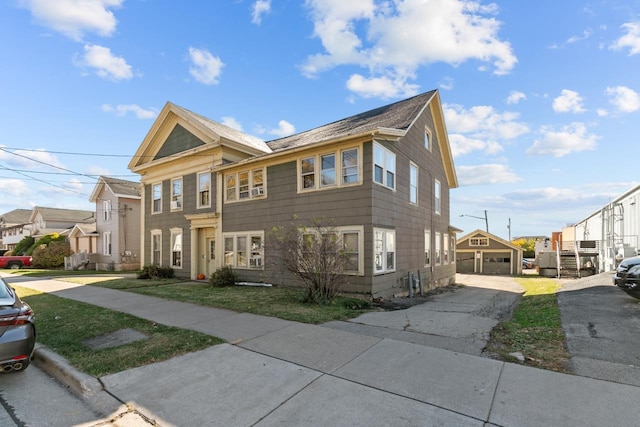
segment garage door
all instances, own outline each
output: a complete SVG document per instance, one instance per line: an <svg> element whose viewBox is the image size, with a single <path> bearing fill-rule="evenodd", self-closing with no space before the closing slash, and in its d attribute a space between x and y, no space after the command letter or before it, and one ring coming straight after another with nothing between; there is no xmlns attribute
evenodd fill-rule
<svg viewBox="0 0 640 427"><path fill-rule="evenodd" d="M474 273L474 267L475 253L457 252L456 257L456 272L463 274L467 274Z"/></svg>
<svg viewBox="0 0 640 427"><path fill-rule="evenodd" d="M483 253L483 264L482 269L484 274L509 275L511 274L511 252L497 253Z"/></svg>

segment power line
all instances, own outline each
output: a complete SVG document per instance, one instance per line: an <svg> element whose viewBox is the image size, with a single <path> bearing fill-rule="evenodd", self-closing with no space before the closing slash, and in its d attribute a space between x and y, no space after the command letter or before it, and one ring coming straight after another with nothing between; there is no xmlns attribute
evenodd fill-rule
<svg viewBox="0 0 640 427"><path fill-rule="evenodd" d="M89 196L85 193L82 193L72 189L53 184L44 180L38 179L30 176L22 172L17 171L12 169L5 166L0 165L0 168L14 172L18 173L20 175L25 176L30 179L41 182L53 187L59 188L63 190L71 192L76 193L83 196Z"/></svg>

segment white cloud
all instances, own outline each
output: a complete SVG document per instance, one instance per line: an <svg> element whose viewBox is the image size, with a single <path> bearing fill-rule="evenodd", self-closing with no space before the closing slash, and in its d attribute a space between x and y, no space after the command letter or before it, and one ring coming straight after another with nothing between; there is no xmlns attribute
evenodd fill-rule
<svg viewBox="0 0 640 427"><path fill-rule="evenodd" d="M138 119L152 119L156 117L159 111L153 108L149 109L145 109L141 107L136 104L120 104L116 106L113 106L109 104L103 104L101 109L105 112L113 113L120 117L124 116L129 113L133 113Z"/></svg>
<svg viewBox="0 0 640 427"><path fill-rule="evenodd" d="M271 0L258 0L253 4L252 19L252 23L259 25L261 24L262 16L269 13L271 9Z"/></svg>
<svg viewBox="0 0 640 427"><path fill-rule="evenodd" d="M610 49L615 50L621 50L625 48L629 48L629 55L634 55L640 53L640 22L630 22L622 25L621 28L627 31L627 33L614 42L610 47Z"/></svg>
<svg viewBox="0 0 640 427"><path fill-rule="evenodd" d="M581 113L586 111L583 106L583 100L580 95L576 92L571 90L563 89L560 96L556 97L553 102L553 107L554 111L564 113L568 112L575 113Z"/></svg>
<svg viewBox="0 0 640 427"><path fill-rule="evenodd" d="M20 4L29 10L38 23L59 32L72 39L80 41L85 33L92 32L102 36L110 36L115 31L117 22L113 14L109 9L115 9L121 6L125 0L21 0Z"/></svg>
<svg viewBox="0 0 640 427"><path fill-rule="evenodd" d="M221 118L221 123L224 125L236 130L241 131L243 130L241 124L235 118L228 116L226 116Z"/></svg>
<svg viewBox="0 0 640 427"><path fill-rule="evenodd" d="M10 179L4 178L0 180L0 191L4 196L4 197L9 199L24 200L25 194L30 194L32 190L31 186L24 181L17 179ZM25 208L25 206L21 206L21 208Z"/></svg>
<svg viewBox="0 0 640 427"><path fill-rule="evenodd" d="M509 43L498 39L500 23L495 18L497 7L493 4L484 6L477 2L468 0L407 0L400 2L383 2L377 3L372 0L306 0L306 5L310 10L314 25L314 36L321 40L325 52L309 56L301 69L307 77L313 77L326 70L342 65L356 65L369 68L370 77L351 77L349 86L360 90L360 95L377 96L392 93L404 94L409 86L407 80L414 79L417 67L437 62L443 62L456 66L469 60L476 60L483 64L492 63L495 74L506 74L515 66L517 60ZM395 89L387 88L380 90L380 83L399 86ZM373 92L365 92L368 87Z"/></svg>
<svg viewBox="0 0 640 427"><path fill-rule="evenodd" d="M536 140L532 146L525 153L529 155L551 155L555 157L562 157L571 153L596 149L596 142L598 138L595 134L589 134L584 123L578 122L562 127L559 131L549 127L541 127L542 138Z"/></svg>
<svg viewBox="0 0 640 427"><path fill-rule="evenodd" d="M606 87L606 93L610 98L610 102L616 107L618 111L627 113L636 111L640 109L640 95L630 88L623 86L619 86L615 87Z"/></svg>
<svg viewBox="0 0 640 427"><path fill-rule="evenodd" d="M482 139L466 137L465 135L459 134L450 134L449 138L452 154L454 158L476 151L482 151L487 154L494 155L504 150L501 144L495 141L491 141Z"/></svg>
<svg viewBox="0 0 640 427"><path fill-rule="evenodd" d="M280 120L278 123L278 128L269 130L267 132L268 134L273 135L279 138L294 134L295 132L295 126L285 120Z"/></svg>
<svg viewBox="0 0 640 427"><path fill-rule="evenodd" d="M225 65L218 57L214 57L208 50L189 47L189 55L192 65L190 68L190 74L199 82L208 85L212 85L217 84L224 65Z"/></svg>
<svg viewBox="0 0 640 427"><path fill-rule="evenodd" d="M512 91L509 95L507 99L507 104L517 104L521 101L527 99L527 95L522 92L518 91Z"/></svg>
<svg viewBox="0 0 640 427"><path fill-rule="evenodd" d="M393 80L388 77L375 77L367 78L357 74L350 76L346 84L347 88L351 91L365 98L376 97L384 99L398 97L410 97L418 93L418 86L414 84L408 84L405 79L397 79Z"/></svg>
<svg viewBox="0 0 640 427"><path fill-rule="evenodd" d="M584 40L588 38L592 35L592 31L590 30L585 30L581 36L573 36L568 39L567 42L569 44L575 43Z"/></svg>
<svg viewBox="0 0 640 427"><path fill-rule="evenodd" d="M518 175L507 166L502 164L482 164L484 165L468 166L458 166L456 169L458 179L460 186L511 183L523 180Z"/></svg>
<svg viewBox="0 0 640 427"><path fill-rule="evenodd" d="M73 60L77 66L84 66L94 68L97 75L103 78L118 81L132 78L133 74L130 65L126 64L125 58L114 56L109 48L97 45L84 45L84 57L80 60Z"/></svg>
<svg viewBox="0 0 640 427"><path fill-rule="evenodd" d="M596 110L598 117L604 117L608 116L609 112L605 109L600 108Z"/></svg>
<svg viewBox="0 0 640 427"><path fill-rule="evenodd" d="M459 133L468 134L472 137L479 138L499 139L508 140L516 138L529 132L528 126L518 121L520 114L515 112L508 112L500 113L490 106L474 106L466 111L462 106L453 104L444 104L443 109L449 133Z"/></svg>

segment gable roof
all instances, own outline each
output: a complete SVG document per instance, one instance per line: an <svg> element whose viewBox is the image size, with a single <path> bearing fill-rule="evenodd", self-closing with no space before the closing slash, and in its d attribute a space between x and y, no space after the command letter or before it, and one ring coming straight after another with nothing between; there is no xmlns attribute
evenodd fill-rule
<svg viewBox="0 0 640 427"><path fill-rule="evenodd" d="M497 236L487 232L480 229L476 229L476 230L468 234L457 239L458 244L463 241L467 240L474 237L482 236L500 243L514 250L517 250L523 252L524 250L520 247L513 244Z"/></svg>
<svg viewBox="0 0 640 427"><path fill-rule="evenodd" d="M201 147L186 150L186 154L193 154L194 150L209 148L213 145L221 145L233 148L251 155L258 155L272 152L271 148L262 140L209 119L170 102L167 102L128 165L129 169L134 171L155 160L155 156L163 148L158 143L157 138L166 125L173 127L178 124L184 127L190 132L199 136L203 143ZM165 157L159 160L166 160Z"/></svg>
<svg viewBox="0 0 640 427"><path fill-rule="evenodd" d="M267 142L274 152L298 147L329 139L337 139L352 135L356 135L381 129L393 129L406 132L426 106L437 91L434 90L391 104L361 113L300 133Z"/></svg>
<svg viewBox="0 0 640 427"><path fill-rule="evenodd" d="M10 211L1 215L0 218L3 221L5 226L17 225L22 224L28 224L31 216L32 210L28 209L16 209L11 211Z"/></svg>
<svg viewBox="0 0 640 427"><path fill-rule="evenodd" d="M95 221L91 223L83 224L75 224L69 233L69 237L78 237L95 236L99 236L99 233L97 231L97 225Z"/></svg>
<svg viewBox="0 0 640 427"><path fill-rule="evenodd" d="M141 199L140 183L131 181L113 178L104 176L100 176L90 197L90 202L95 202L98 200L98 196L101 194L105 187L109 188L116 197L120 197L134 199Z"/></svg>
<svg viewBox="0 0 640 427"><path fill-rule="evenodd" d="M39 212L45 221L54 221L80 223L89 223L95 221L94 212L92 211L78 210L54 208L42 207L34 207L29 222L34 222L36 216Z"/></svg>

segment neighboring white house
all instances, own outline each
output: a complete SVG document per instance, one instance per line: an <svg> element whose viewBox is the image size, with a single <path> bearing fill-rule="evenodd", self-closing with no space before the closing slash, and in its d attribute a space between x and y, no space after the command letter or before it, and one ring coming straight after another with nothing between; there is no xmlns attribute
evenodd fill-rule
<svg viewBox="0 0 640 427"><path fill-rule="evenodd" d="M95 213L92 211L66 209L43 207L34 207L30 217L29 222L32 226L32 236L36 238L53 233L57 233L63 235L68 235L76 224L87 224L95 222Z"/></svg>
<svg viewBox="0 0 640 427"><path fill-rule="evenodd" d="M562 230L562 249L584 249L590 247L598 251L598 271L603 272L614 270L619 262L624 258L639 255L640 211L637 204L640 200L640 184L624 193L584 219Z"/></svg>
<svg viewBox="0 0 640 427"><path fill-rule="evenodd" d="M11 250L25 237L31 236L32 228L29 221L33 210L27 209L16 209L1 215L0 218L0 222L1 238L0 243L1 249Z"/></svg>

